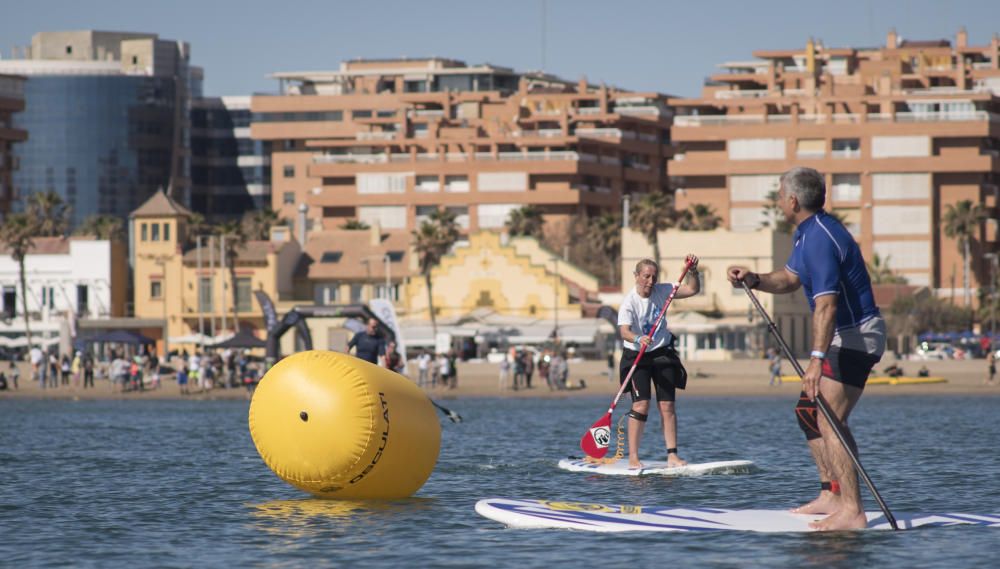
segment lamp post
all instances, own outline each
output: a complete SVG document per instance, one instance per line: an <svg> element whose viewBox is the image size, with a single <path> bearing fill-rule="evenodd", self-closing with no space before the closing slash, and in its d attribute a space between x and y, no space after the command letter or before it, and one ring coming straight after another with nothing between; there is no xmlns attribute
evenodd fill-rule
<svg viewBox="0 0 1000 569"><path fill-rule="evenodd" d="M990 302L991 306L990 313L990 349L993 350L993 340L996 333L997 307L997 290L998 264L1000 264L1000 256L997 252L984 253L984 258L989 260L991 264Z"/></svg>
<svg viewBox="0 0 1000 569"><path fill-rule="evenodd" d="M387 298L391 301L395 301L394 295L392 294L391 281L391 273L390 256L387 254L384 255L385 271L385 280L386 294Z"/></svg>
<svg viewBox="0 0 1000 569"><path fill-rule="evenodd" d="M554 302L553 306L554 314L554 328L552 334L554 342L558 344L558 339L559 335L558 331L559 327L558 313L559 305L559 298L558 289L559 279L558 264L559 258L554 256L553 261L554 265L553 288L553 298Z"/></svg>

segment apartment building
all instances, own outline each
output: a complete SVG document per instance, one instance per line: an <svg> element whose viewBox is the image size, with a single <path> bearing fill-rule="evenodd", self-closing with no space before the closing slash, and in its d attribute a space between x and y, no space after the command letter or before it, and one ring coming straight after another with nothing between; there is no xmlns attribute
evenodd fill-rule
<svg viewBox="0 0 1000 569"><path fill-rule="evenodd" d="M213 220L238 218L247 211L271 206L270 185L271 176L269 143L250 139L250 96L199 97L192 101L191 120L191 209Z"/></svg>
<svg viewBox="0 0 1000 569"><path fill-rule="evenodd" d="M547 74L522 73L494 65L469 65L452 59L359 60L343 62L338 71L277 73L281 95L252 97L252 138L272 144L272 207L286 219L294 219L301 204L306 206L308 231L335 229L351 218L389 230L413 230L437 207L452 209L464 230L502 228L510 211L528 204L540 207L546 219L546 230L557 236L572 216L618 209L623 195L668 189L665 166L669 151L670 114L662 94L631 92L581 81L572 83Z"/></svg>
<svg viewBox="0 0 1000 569"><path fill-rule="evenodd" d="M25 106L24 98L23 77L10 75L0 75L0 219L10 212L12 201L16 198L13 183L13 172L16 168L13 152L13 144L26 140L27 135L26 131L14 127L13 120L13 115L24 110Z"/></svg>
<svg viewBox="0 0 1000 569"><path fill-rule="evenodd" d="M803 49L756 51L752 61L723 63L721 72L711 76L699 98L669 99L677 114L670 133L678 149L668 164L679 208L694 203L710 203L733 231L751 231L763 225L768 194L777 189L779 174L795 165L814 167L825 174L829 190L827 207L843 217L869 260L876 252L912 284L937 287L939 294L962 296L962 259L955 241L944 234L941 221L949 207L965 199L987 206L990 219L977 231L970 287L979 287L990 275L982 254L997 250L998 185L1000 181L1000 38L994 36L986 45L971 45L963 29L953 41L906 41L891 31L883 48L831 48L810 40Z"/></svg>
<svg viewBox="0 0 1000 569"><path fill-rule="evenodd" d="M190 165L189 116L190 98L200 96L201 70L190 65L190 47L184 42L160 39L156 34L85 30L35 33L31 47L16 48L12 58L0 59L0 72L24 76L24 111L14 115L13 125L30 133L27 141L13 147L19 166L12 179L21 200L32 193L53 190L71 207L73 227L94 214L116 215L124 219L159 188L170 188L173 196L185 204L190 201Z"/></svg>

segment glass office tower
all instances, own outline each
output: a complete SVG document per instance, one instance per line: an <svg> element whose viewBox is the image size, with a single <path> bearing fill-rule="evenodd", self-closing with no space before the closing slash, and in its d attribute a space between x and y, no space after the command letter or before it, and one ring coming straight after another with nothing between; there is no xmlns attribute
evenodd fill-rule
<svg viewBox="0 0 1000 569"><path fill-rule="evenodd" d="M14 172L14 184L20 197L43 191L54 191L61 195L72 210L72 225L76 226L92 214L110 214L124 218L161 187L166 188L170 182L178 127L176 118L177 90L174 78L118 75L34 75L25 82L26 110L14 117L16 127L30 132L28 140L14 147L21 167Z"/></svg>

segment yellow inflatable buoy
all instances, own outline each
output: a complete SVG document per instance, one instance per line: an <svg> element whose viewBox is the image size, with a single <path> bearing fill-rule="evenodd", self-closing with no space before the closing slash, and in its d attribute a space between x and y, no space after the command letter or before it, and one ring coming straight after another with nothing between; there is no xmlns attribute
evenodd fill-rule
<svg viewBox="0 0 1000 569"><path fill-rule="evenodd" d="M430 401L423 391L405 377L346 354L324 351L304 351L283 359L267 372L256 389L249 410L250 434L263 460L281 479L302 490L323 498L384 499L409 497L425 483L435 466L440 447L440 424Z"/></svg>

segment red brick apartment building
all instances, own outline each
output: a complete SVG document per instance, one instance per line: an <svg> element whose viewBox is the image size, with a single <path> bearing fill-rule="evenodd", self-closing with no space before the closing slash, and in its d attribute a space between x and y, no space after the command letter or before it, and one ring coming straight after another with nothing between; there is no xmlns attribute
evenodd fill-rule
<svg viewBox="0 0 1000 569"><path fill-rule="evenodd" d="M748 230L761 226L768 193L776 189L778 174L795 165L814 167L825 174L830 192L827 206L843 216L869 259L876 252L912 284L936 286L944 296L954 293L961 303L962 265L956 242L943 234L942 218L948 206L965 199L986 205L990 218L979 230L973 255L972 288L989 282L989 267L983 255L998 250L997 220L1000 165L1000 40L996 35L985 45L971 46L963 29L954 41L909 41L889 32L885 48L830 48L812 40L801 49L754 51L752 61L723 63L723 72L711 76L699 98L668 100L676 113L671 131L676 150L668 165L679 208L692 203L711 203L732 230Z"/></svg>
<svg viewBox="0 0 1000 569"><path fill-rule="evenodd" d="M670 114L663 94L630 92L580 81L574 84L546 74L522 73L489 64L473 66L452 59L355 60L342 63L338 71L276 73L282 85L281 96L253 96L251 137L272 143L272 199L274 209L287 219L297 219L300 204L308 206L308 230L333 230L352 217L390 230L412 230L439 205L454 210L462 227L472 230L502 227L511 210L527 204L538 206L546 216L546 229L558 236L570 216L619 210L623 195L669 189L665 167L669 152Z"/></svg>
<svg viewBox="0 0 1000 569"><path fill-rule="evenodd" d="M0 74L0 219L10 212L12 203L15 198L12 177L15 166L12 145L16 143L27 139L26 131L13 128L13 114L24 110L25 106L23 90L24 77Z"/></svg>

